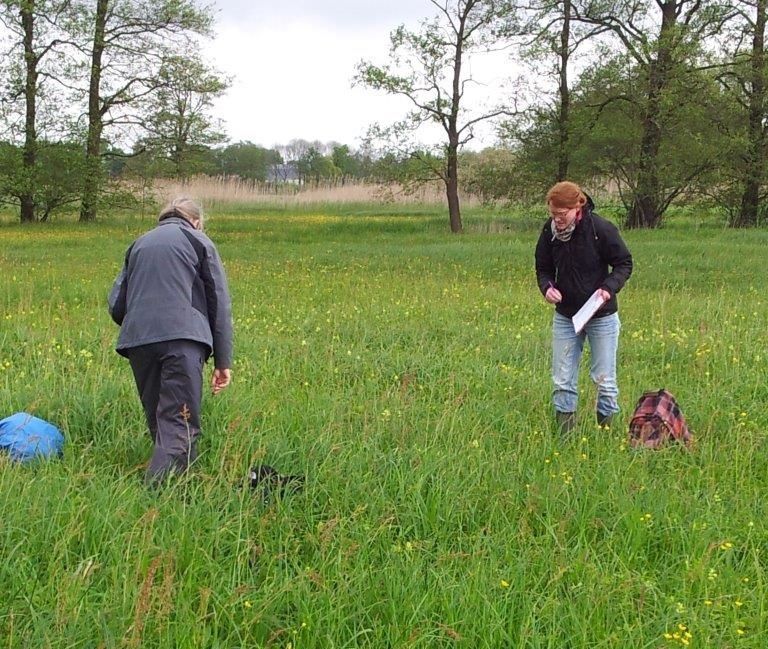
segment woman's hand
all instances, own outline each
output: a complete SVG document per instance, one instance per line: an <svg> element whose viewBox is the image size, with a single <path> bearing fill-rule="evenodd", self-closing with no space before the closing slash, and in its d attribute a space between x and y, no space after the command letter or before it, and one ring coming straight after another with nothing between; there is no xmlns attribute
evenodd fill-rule
<svg viewBox="0 0 768 649"><path fill-rule="evenodd" d="M546 301L552 304L556 304L562 301L562 295L559 290L551 286L547 290L544 296Z"/></svg>
<svg viewBox="0 0 768 649"><path fill-rule="evenodd" d="M213 372L211 382L212 393L215 395L228 386L231 381L231 369L222 369L216 368Z"/></svg>
<svg viewBox="0 0 768 649"><path fill-rule="evenodd" d="M600 288L601 289L598 289L599 294L605 302L607 302L611 299L611 295L610 292L604 289Z"/></svg>

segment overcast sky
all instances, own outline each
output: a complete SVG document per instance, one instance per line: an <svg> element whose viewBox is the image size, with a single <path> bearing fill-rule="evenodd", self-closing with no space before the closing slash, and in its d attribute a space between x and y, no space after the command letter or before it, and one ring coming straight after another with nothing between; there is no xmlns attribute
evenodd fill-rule
<svg viewBox="0 0 768 649"><path fill-rule="evenodd" d="M350 87L356 64L361 58L382 64L387 62L390 31L402 23L416 27L420 19L433 14L433 7L428 0L216 0L216 39L205 48L211 63L223 73L232 77L232 85L225 97L217 101L214 114L222 120L231 142L246 140L268 147L296 138L346 143L356 148L371 122L390 123L405 115L410 105L406 99L363 88ZM488 103L501 84L502 66L497 61L492 73L485 74L484 83L475 92L475 101ZM480 134L475 146L492 144L493 133L489 129Z"/></svg>

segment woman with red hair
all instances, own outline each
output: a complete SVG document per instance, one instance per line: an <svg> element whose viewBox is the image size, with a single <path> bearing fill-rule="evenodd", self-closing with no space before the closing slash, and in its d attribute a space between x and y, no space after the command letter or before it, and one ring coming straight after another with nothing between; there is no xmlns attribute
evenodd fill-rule
<svg viewBox="0 0 768 649"><path fill-rule="evenodd" d="M574 182L564 181L554 185L547 194L547 204L550 216L541 233L535 250L535 264L539 288L546 301L555 306L553 325L552 379L554 384L553 399L557 424L562 433L572 432L576 424L578 372L585 339L589 341L591 356L590 376L597 387L596 418L600 426L610 426L613 415L619 411L616 371L616 358L620 325L616 295L630 276L633 268L632 256L615 226L595 213L593 201ZM580 333L576 333L571 319L596 290L604 302Z"/></svg>

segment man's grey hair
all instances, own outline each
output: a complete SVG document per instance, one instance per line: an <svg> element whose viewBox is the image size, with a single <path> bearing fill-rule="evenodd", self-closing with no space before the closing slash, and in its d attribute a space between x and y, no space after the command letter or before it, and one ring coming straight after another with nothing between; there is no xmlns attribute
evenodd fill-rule
<svg viewBox="0 0 768 649"><path fill-rule="evenodd" d="M171 216L177 215L185 219L194 225L196 225L199 230L203 230L205 218L202 206L196 201L188 197L177 197L165 206L160 213L158 221Z"/></svg>

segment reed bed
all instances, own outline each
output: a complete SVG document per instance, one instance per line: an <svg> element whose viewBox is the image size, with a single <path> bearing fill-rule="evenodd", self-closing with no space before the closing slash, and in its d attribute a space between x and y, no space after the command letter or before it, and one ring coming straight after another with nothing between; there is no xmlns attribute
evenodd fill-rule
<svg viewBox="0 0 768 649"><path fill-rule="evenodd" d="M267 183L232 177L197 176L183 182L165 179L156 180L151 191L157 202L163 203L180 194L193 196L209 207L224 210L228 207L251 205L255 206L272 205L283 207L331 204L370 204L443 206L447 204L444 187L439 183L430 183L410 188L395 184L376 183L355 181L312 182L304 184L280 183ZM480 198L463 192L459 197L464 207L475 207L481 204Z"/></svg>

